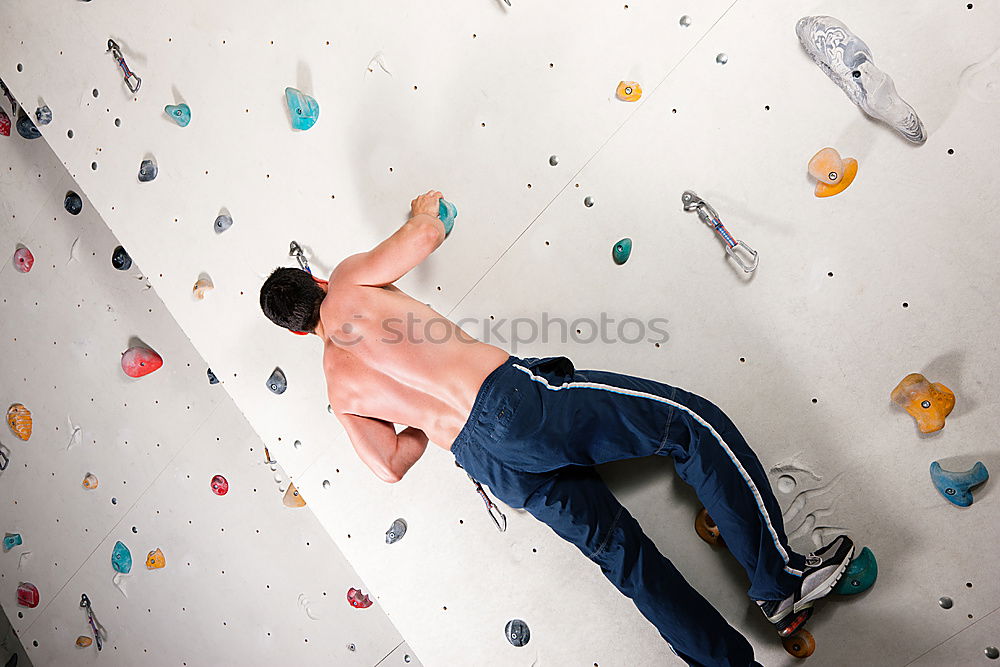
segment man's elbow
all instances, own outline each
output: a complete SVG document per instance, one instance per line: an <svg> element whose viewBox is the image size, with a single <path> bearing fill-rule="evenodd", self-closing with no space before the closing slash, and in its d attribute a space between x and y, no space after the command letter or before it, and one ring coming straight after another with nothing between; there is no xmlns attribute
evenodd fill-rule
<svg viewBox="0 0 1000 667"><path fill-rule="evenodd" d="M384 467L376 471L376 475L383 481L390 484L394 484L398 482L402 479L402 475L388 468Z"/></svg>
<svg viewBox="0 0 1000 667"><path fill-rule="evenodd" d="M416 219L420 221L417 230L417 241L423 247L427 249L428 254L434 250L443 243L445 236L443 223L439 220L428 215L421 215Z"/></svg>

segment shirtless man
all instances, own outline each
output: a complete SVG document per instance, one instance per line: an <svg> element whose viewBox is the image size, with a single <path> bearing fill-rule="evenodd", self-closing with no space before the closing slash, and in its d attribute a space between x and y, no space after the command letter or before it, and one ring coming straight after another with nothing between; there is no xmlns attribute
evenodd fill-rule
<svg viewBox="0 0 1000 667"><path fill-rule="evenodd" d="M677 655L692 665L756 666L751 645L675 570L605 485L592 466L611 461L653 455L671 456L680 477L692 485L751 581L749 595L783 636L793 633L810 616L814 602L829 593L849 563L855 546L843 535L816 552L803 556L789 549L779 509L762 466L733 423L719 408L699 396L659 382L605 371L577 370L567 357L518 358L473 338L428 306L402 292L392 284L426 259L448 236L438 215L440 192L430 191L411 202L411 217L399 230L372 250L345 258L324 282L299 269L278 268L261 287L260 306L270 320L295 332L316 334L323 342L329 402L360 457L382 481L397 483L423 454L429 441L453 453L460 466L510 507L524 508L586 554L658 630ZM430 327L415 335L408 322Z"/></svg>

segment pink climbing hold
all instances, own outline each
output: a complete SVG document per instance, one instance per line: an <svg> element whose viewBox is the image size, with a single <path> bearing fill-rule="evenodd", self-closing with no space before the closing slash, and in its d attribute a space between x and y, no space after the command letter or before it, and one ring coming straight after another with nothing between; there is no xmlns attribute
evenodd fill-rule
<svg viewBox="0 0 1000 667"><path fill-rule="evenodd" d="M229 489L229 485L227 479L221 475L215 475L211 481L212 492L219 496L223 496L227 494Z"/></svg>
<svg viewBox="0 0 1000 667"><path fill-rule="evenodd" d="M123 371L130 377L137 378L147 375L157 370L163 365L163 361L159 354L152 350L140 347L132 347L122 354L122 358L121 363Z"/></svg>
<svg viewBox="0 0 1000 667"><path fill-rule="evenodd" d="M25 247L21 247L15 251L13 259L15 268L22 273L28 273L32 268L34 261L33 255L29 249Z"/></svg>
<svg viewBox="0 0 1000 667"><path fill-rule="evenodd" d="M347 599L352 606L356 608L369 608L373 603L367 594L363 594L360 589L356 589L352 587L349 590L347 594Z"/></svg>
<svg viewBox="0 0 1000 667"><path fill-rule="evenodd" d="M38 607L39 601L39 592L36 586L30 583L25 582L20 584L17 589L17 601L19 605L30 608Z"/></svg>

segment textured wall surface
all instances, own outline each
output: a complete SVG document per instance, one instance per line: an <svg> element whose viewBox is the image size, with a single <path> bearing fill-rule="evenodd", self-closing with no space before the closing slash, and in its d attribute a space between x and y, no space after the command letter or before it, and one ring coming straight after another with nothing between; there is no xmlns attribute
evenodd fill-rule
<svg viewBox="0 0 1000 667"><path fill-rule="evenodd" d="M28 142L15 134L2 138L0 242L4 255L0 271L0 326L3 409L18 401L33 411L33 432L27 443L15 438L4 424L0 444L11 463L0 475L0 532L19 533L24 543L0 555L0 602L35 666L80 664L165 665L258 664L291 658L303 664L396 665L409 650L379 605L360 611L347 605L346 591L364 583L308 509L290 509L281 504L287 477L280 465L265 465L264 446L221 385L209 386L205 362L164 307L137 262L127 272L113 269L110 258L118 243L88 200L77 217L63 209L64 194L77 187L42 138ZM134 380L121 372L120 355L136 337L157 350L166 359L163 369ZM79 601L85 592L109 636L103 651L75 648L76 637L91 634ZM134 563L120 590L113 585L112 550L119 539L129 548ZM25 580L40 589L40 604L33 610L16 605L15 589ZM36 261L27 275L16 271L10 259L18 245L31 249ZM146 554L159 547L167 558L165 569L146 570ZM225 496L215 496L209 487L215 474L224 474L231 488ZM98 477L96 490L81 487L87 472Z"/></svg>
<svg viewBox="0 0 1000 667"><path fill-rule="evenodd" d="M579 552L523 513L507 509L509 528L499 535L453 457L434 447L399 485L384 486L362 465L327 409L317 341L292 338L267 322L256 307L259 284L297 239L321 271L380 240L403 221L410 198L431 187L459 206L458 226L443 247L400 286L449 316L491 322L521 317L666 319L667 340L588 342L587 332L514 344L509 335L495 342L521 355L568 354L579 367L607 368L656 378L712 398L732 416L767 467L798 467L791 492L778 494L800 551L843 529L879 556L880 580L869 594L822 604L810 625L818 645L813 665L981 664L985 647L1000 644L999 586L990 557L999 544L997 495L988 482L967 511L948 506L928 482L930 460L958 470L979 460L1000 471L995 432L997 240L984 229L1000 210L992 165L1000 145L996 105L960 87L961 73L1000 47L1000 6L995 2L715 2L545 2L480 0L272 5L227 0L200 7L46 2L3 9L0 75L31 108L42 98L56 114L44 135L109 226L147 272L157 294L299 488L317 517L426 665L638 665L676 661L657 633ZM601 472L665 554L754 643L763 664L793 664L746 595L744 575L726 553L712 553L691 530L697 502L662 460L607 465ZM863 115L804 54L793 31L798 17L832 12L862 37L926 124L931 139L917 148ZM909 417L889 402L889 391L910 371L955 389L959 401L943 432L921 438ZM710 230L680 208L680 193L690 187L715 206L731 231L761 253L753 279L735 270ZM856 183L835 198L817 199L804 169L809 157L828 144L861 162ZM317 97L320 119L308 132L292 131L282 93L290 85ZM144 83L136 96L127 91L104 43L113 36ZM513 617L528 621L533 640L520 650L506 643L502 627ZM387 551L380 537L398 515L410 522L408 537ZM637 104L613 98L618 80L639 80L645 92ZM192 107L192 125L179 129L161 110L182 100ZM191 299L191 285L205 271L217 287L204 303ZM289 376L289 391L274 397L264 382L277 365ZM614 265L610 247L624 236L635 242L629 263ZM152 183L136 182L139 162L154 155L161 173ZM211 224L223 208L233 214L234 227L216 236Z"/></svg>

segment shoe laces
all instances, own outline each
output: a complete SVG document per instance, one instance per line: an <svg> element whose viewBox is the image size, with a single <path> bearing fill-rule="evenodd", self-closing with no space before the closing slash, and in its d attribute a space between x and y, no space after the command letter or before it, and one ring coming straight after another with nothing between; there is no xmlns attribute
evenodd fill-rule
<svg viewBox="0 0 1000 667"><path fill-rule="evenodd" d="M810 552L805 558L807 567L816 567L822 564L823 560L822 558Z"/></svg>

